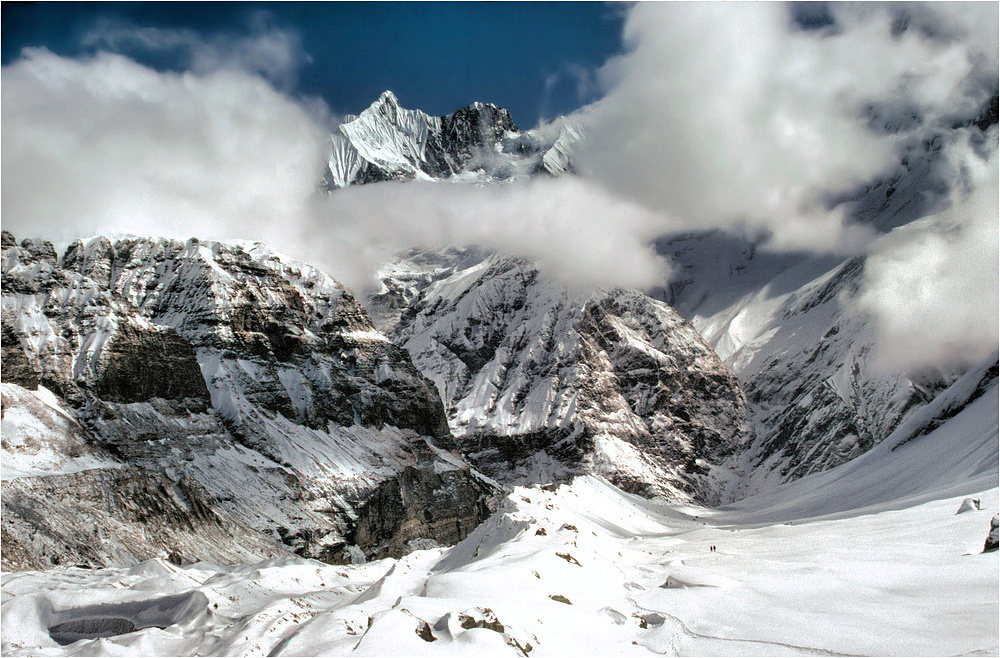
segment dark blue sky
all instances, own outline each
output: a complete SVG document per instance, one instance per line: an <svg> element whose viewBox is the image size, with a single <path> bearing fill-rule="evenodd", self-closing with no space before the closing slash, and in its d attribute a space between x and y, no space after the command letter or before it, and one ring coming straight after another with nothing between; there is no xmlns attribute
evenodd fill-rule
<svg viewBox="0 0 1000 658"><path fill-rule="evenodd" d="M439 3L383 2L199 3L3 2L2 7L2 63L15 61L24 46L43 46L61 55L74 56L93 50L81 43L83 36L104 20L127 26L193 30L208 39L219 35L248 36L264 24L297 32L311 61L303 64L293 93L323 97L336 114L364 110L384 89L393 89L403 105L440 116L479 99L509 108L518 124L531 128L541 115L547 118L570 111L595 97L592 88L579 97L577 70L590 73L620 49L624 4L560 2L443 2ZM182 69L186 64L179 58L134 49L126 54L157 69ZM547 90L546 79L555 74L557 82Z"/></svg>

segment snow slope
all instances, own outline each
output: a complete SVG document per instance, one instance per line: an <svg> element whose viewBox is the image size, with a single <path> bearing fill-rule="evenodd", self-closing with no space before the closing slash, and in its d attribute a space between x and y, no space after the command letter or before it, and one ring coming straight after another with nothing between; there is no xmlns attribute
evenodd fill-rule
<svg viewBox="0 0 1000 658"><path fill-rule="evenodd" d="M669 286L653 293L686 317L737 376L746 395L757 432L754 442L724 465L731 475L719 470L720 486L731 501L850 461L884 441L897 426L954 381L961 372L894 373L880 367L876 357L877 335L873 321L855 310L864 264L863 258L822 257L806 254L766 252L752 242L716 233L698 233L660 241L657 249L676 265L677 276Z"/></svg>
<svg viewBox="0 0 1000 658"><path fill-rule="evenodd" d="M570 486L516 488L487 522L454 548L417 551L400 559L337 567L291 557L235 568L207 562L179 568L157 560L125 569L84 570L71 568L2 575L3 654L10 655L421 655L483 654L525 656L568 655L841 655L996 655L998 648L1000 593L996 553L981 553L998 499L997 427L998 399L995 369L960 381L947 395L957 406L943 405L918 423L927 433L900 432L880 450L838 468L807 477L731 507L717 510L651 501L624 493L597 476L578 477ZM983 509L956 514L966 495L980 499Z"/></svg>

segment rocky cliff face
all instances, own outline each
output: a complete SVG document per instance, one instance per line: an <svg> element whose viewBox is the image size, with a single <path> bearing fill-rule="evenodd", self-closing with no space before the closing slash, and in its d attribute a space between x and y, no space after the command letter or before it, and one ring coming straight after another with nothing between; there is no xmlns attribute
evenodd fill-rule
<svg viewBox="0 0 1000 658"><path fill-rule="evenodd" d="M634 291L575 289L547 277L526 260L489 255L473 249L413 253L383 270L383 290L372 299L373 313L387 332L410 351L417 367L437 385L448 411L448 419L460 449L479 470L507 483L544 483L594 471L633 492L712 502L709 470L753 437L744 398L735 379L689 325L665 305Z"/></svg>
<svg viewBox="0 0 1000 658"><path fill-rule="evenodd" d="M508 110L490 104L477 102L442 117L432 117L421 111L402 108L393 93L388 91L358 116L348 115L331 138L331 148L325 178L326 187L332 190L350 185L396 180L459 178L483 182L503 182L539 174L560 175L572 171L572 147L581 137L580 129L565 121L523 132L519 131Z"/></svg>
<svg viewBox="0 0 1000 658"><path fill-rule="evenodd" d="M59 262L48 243L22 242L20 246L6 233L3 253L4 381L27 390L40 381L80 427L82 441L133 471L130 482L167 480L183 490L191 510L194 503L247 529L259 546L279 542L301 554L331 560L398 553L409 540L457 541L485 516L490 485L474 475L455 451L442 404L432 384L420 375L404 350L376 331L365 311L341 286L321 272L258 246L129 238L114 242L99 238L73 244ZM4 517L5 543L45 531L23 503ZM4 485L12 491L44 490L30 471ZM58 470L45 475L45 486L83 487ZM118 485L105 476L86 495ZM377 512L374 499L394 506L392 515ZM108 548L102 558L112 562L120 557ZM149 547L165 542L149 539Z"/></svg>
<svg viewBox="0 0 1000 658"><path fill-rule="evenodd" d="M243 524L221 509L200 483L176 470L172 478L163 471L138 467L125 461L78 421L78 415L47 389L28 390L17 384L0 383L3 467L2 498L3 521L2 566L5 571L46 568L53 565L101 566L163 557L178 563L201 560L239 561L284 553L279 544Z"/></svg>

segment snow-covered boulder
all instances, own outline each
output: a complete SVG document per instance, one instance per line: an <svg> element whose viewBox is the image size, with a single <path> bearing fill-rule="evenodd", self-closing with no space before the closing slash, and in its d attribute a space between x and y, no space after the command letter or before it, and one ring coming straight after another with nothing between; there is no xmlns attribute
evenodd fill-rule
<svg viewBox="0 0 1000 658"><path fill-rule="evenodd" d="M963 500L963 501L956 513L956 514L960 514L971 511L975 511L980 509L980 500L971 498L967 498Z"/></svg>

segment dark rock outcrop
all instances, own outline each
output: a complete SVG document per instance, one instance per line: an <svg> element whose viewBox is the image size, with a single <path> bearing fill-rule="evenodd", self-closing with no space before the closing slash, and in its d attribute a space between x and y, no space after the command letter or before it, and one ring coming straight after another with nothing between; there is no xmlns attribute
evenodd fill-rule
<svg viewBox="0 0 1000 658"><path fill-rule="evenodd" d="M1000 547L1000 515L996 515L991 519L990 526L990 530L984 545L983 552L997 551Z"/></svg>
<svg viewBox="0 0 1000 658"><path fill-rule="evenodd" d="M146 401L152 398L175 400L187 398L199 398L209 402L209 394L200 370L193 347L171 328L143 328L126 324L119 329L101 352L101 363L95 384L95 393L102 400L125 403Z"/></svg>
<svg viewBox="0 0 1000 658"><path fill-rule="evenodd" d="M28 360L17 336L13 329L7 325L2 326L2 369L0 369L0 379L4 382L14 383L28 389L35 389L39 384L39 376Z"/></svg>

